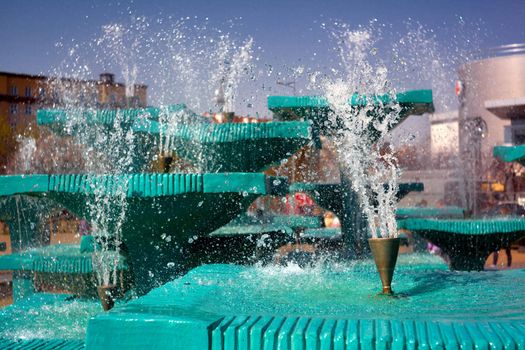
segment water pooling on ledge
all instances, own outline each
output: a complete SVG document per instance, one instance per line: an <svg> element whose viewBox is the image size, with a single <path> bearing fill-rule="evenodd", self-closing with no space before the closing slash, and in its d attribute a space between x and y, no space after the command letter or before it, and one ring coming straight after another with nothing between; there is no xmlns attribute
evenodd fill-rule
<svg viewBox="0 0 525 350"><path fill-rule="evenodd" d="M183 277L156 289L146 296L119 309L120 312L172 315L192 314L197 315L201 314L221 316L228 315L285 315L332 318L371 319L414 319L438 321L459 320L525 320L522 306L525 299L525 289L508 287L525 284L525 270L470 273L448 271L445 264L437 257L415 254L400 256L394 279L393 288L400 298L386 298L378 295L378 278L372 261L348 262L333 266L302 269L295 266L283 267L245 267L229 265L210 265L196 268Z"/></svg>
<svg viewBox="0 0 525 350"><path fill-rule="evenodd" d="M302 270L296 267L246 267L230 265L206 265L193 270L183 277L153 290L149 294L90 320L86 337L86 349L98 349L103 346L115 349L141 349L146 347L192 349L397 349L489 349L522 349L525 343L524 289L508 286L521 286L525 281L525 270L511 270L495 272L450 272L438 258L415 254L400 257L394 278L393 290L401 297L394 298L379 296L379 281L372 261L344 263L326 268L321 266Z"/></svg>
<svg viewBox="0 0 525 350"><path fill-rule="evenodd" d="M53 339L74 340L83 341L85 336L87 323L90 318L103 312L100 307L98 300L80 299L74 299L70 295L60 294L35 294L29 298L18 301L16 304L0 309L0 348L2 348L1 340L12 340Z"/></svg>

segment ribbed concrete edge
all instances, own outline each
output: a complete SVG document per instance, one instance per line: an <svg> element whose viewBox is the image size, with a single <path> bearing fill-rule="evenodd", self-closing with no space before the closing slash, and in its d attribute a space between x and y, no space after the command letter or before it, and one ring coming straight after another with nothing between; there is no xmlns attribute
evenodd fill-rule
<svg viewBox="0 0 525 350"><path fill-rule="evenodd" d="M216 350L253 349L273 350L310 349L330 350L345 349L394 349L398 350L415 349L523 349L525 345L525 322L453 322L407 321L326 319L318 318L257 316L228 316L210 330L210 349Z"/></svg>
<svg viewBox="0 0 525 350"><path fill-rule="evenodd" d="M125 190L128 197L150 197L171 196L189 193L212 193L235 192L246 192L250 194L267 194L276 192L280 193L288 189L288 184L285 178L267 177L261 173L206 173L202 174L134 174L112 175L71 174L57 175L18 175L0 176L0 196L8 196L16 194L25 194L51 192L113 195Z"/></svg>
<svg viewBox="0 0 525 350"><path fill-rule="evenodd" d="M409 230L418 231L435 231L458 234L469 235L484 235L498 233L517 233L521 232L525 233L525 219L519 218L505 218L483 219L462 219L458 220L448 219L431 219L413 218L399 221L399 227Z"/></svg>

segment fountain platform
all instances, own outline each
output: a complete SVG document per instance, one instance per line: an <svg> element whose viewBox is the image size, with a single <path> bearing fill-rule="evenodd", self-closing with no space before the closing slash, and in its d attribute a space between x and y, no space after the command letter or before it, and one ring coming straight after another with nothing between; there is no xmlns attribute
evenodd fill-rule
<svg viewBox="0 0 525 350"><path fill-rule="evenodd" d="M202 123L190 124L178 124L173 126L163 125L156 121L147 120L135 125L134 130L146 140L142 143L151 145L160 137L170 140L168 149L164 150L171 152L208 172L256 172L264 170L291 156L299 149L312 141L311 126L310 122L300 122L296 121L286 122L206 124Z"/></svg>
<svg viewBox="0 0 525 350"><path fill-rule="evenodd" d="M4 176L0 177L0 196L23 194L48 197L61 204L77 216L92 220L91 212L85 203L88 198L94 204L96 196L103 198L118 196L126 201L126 218L122 224L122 240L126 247L127 262L134 276L135 288L139 294L145 293L155 285L159 285L179 276L190 268L195 263L186 257L187 250L194 238L211 233L245 211L258 196L272 194L279 195L287 192L287 181L282 178L273 178L257 173L209 173L201 174L73 175L48 175Z"/></svg>
<svg viewBox="0 0 525 350"><path fill-rule="evenodd" d="M331 109L327 99L323 97L313 96L268 96L268 107L274 114L276 120L309 120L313 122L314 134L328 135L329 136L333 134L333 129L339 129L344 124L337 120L334 122L327 117L331 114ZM399 115L396 124L400 123L410 115L421 114L428 112L432 112L434 109L431 90L413 90L391 95L385 95L367 96L356 93L349 98L348 102L351 107L358 109L365 107L370 108L369 112L380 119L387 113L394 108L401 108L395 113ZM369 130L369 135L377 139L378 133L372 126Z"/></svg>
<svg viewBox="0 0 525 350"><path fill-rule="evenodd" d="M398 219L419 218L442 218L457 219L464 218L465 214L465 209L460 207L450 206L445 207L404 207L398 208L396 212L396 216Z"/></svg>
<svg viewBox="0 0 525 350"><path fill-rule="evenodd" d="M524 309L525 290L508 286L525 284L525 270L512 270L496 272L451 272L436 257L425 255L400 255L393 286L398 298L378 297L378 282L374 264L371 260L347 263L332 268L316 267L308 269L271 267L245 267L229 265L209 265L196 268L183 277L153 290L149 294L90 320L86 340L87 349L111 348L116 349L140 349L145 347L187 349L457 349L466 348L522 349L525 345L525 318Z"/></svg>
<svg viewBox="0 0 525 350"><path fill-rule="evenodd" d="M517 162L523 165L525 164L525 145L519 145L515 146L495 146L493 149L493 156L505 162Z"/></svg>
<svg viewBox="0 0 525 350"><path fill-rule="evenodd" d="M342 184L338 183L298 183L290 184L290 192L302 192L306 193L320 206L333 212L337 215L341 217L344 215L344 211L343 207L344 199L348 194ZM414 183L400 183L398 191L396 196L399 201L411 192L421 192L425 189L423 183L412 182Z"/></svg>
<svg viewBox="0 0 525 350"><path fill-rule="evenodd" d="M79 245L67 244L56 244L27 250L7 255L0 256L0 271L13 271L13 299L17 301L27 297L32 294L43 285L49 285L56 289L70 292L78 295L89 296L97 295L94 283L94 273L92 252L82 252ZM120 257L117 270L122 271L127 270L124 257ZM115 252L108 252L107 255L116 254Z"/></svg>
<svg viewBox="0 0 525 350"><path fill-rule="evenodd" d="M80 116L88 126L102 126L109 131L113 129L116 121L121 121L119 126L129 130L133 130L138 137L135 142L136 151L133 155L134 170L138 172L144 171L149 164L159 153L159 142L167 145L163 152L176 155L191 162L200 169L206 172L256 172L261 171L289 157L300 148L312 141L311 123L307 122L228 123L220 124L211 123L206 118L199 116L182 105L174 105L164 109L156 108L90 111L60 110L38 110L37 115L38 124L49 128L59 134L76 134L83 131L84 125L75 125L72 121ZM159 122L159 117L163 112L176 117L179 122L171 124Z"/></svg>
<svg viewBox="0 0 525 350"><path fill-rule="evenodd" d="M450 259L450 266L451 270L470 271L482 271L489 255L525 235L525 219L504 218L500 219L465 219L461 220L429 219L414 219L399 220L399 227L413 232L437 245Z"/></svg>

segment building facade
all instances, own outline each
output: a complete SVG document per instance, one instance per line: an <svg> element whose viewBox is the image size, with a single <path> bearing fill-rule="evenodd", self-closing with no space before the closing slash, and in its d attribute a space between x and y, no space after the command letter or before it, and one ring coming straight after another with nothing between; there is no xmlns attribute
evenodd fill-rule
<svg viewBox="0 0 525 350"><path fill-rule="evenodd" d="M86 80L52 77L4 72L0 72L0 116L6 119L12 129L19 132L36 123L36 111L41 108L58 108L66 106L89 106L102 108L147 107L147 86L136 84L131 88L121 83L115 82L113 74L107 73L100 74L99 80Z"/></svg>
<svg viewBox="0 0 525 350"><path fill-rule="evenodd" d="M492 57L470 62L460 67L459 72L459 82L457 90L460 102L459 117L459 144L460 158L464 168L464 180L465 205L475 213L480 211L480 207L483 203L484 187L494 179L495 160L492 154L494 146L505 144L525 144L525 45L508 45L492 52Z"/></svg>

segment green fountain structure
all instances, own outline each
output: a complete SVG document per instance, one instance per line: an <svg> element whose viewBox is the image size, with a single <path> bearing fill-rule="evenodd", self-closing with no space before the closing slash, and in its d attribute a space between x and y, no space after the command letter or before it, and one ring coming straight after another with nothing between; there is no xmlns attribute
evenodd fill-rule
<svg viewBox="0 0 525 350"><path fill-rule="evenodd" d="M353 191L350 179L346 176L344 171L340 171L340 182L335 184L292 184L294 190L301 190L313 195L318 204L335 213L341 221L343 240L349 255L356 257L361 257L369 255L368 244L368 231L366 221L359 208L357 196ZM268 107L274 114L277 120L309 120L312 124L313 134L319 137L324 136L329 138L334 136L334 131L343 128L343 122L338 118L330 118L332 111L328 102L325 97L305 96L268 96ZM358 110L365 107L369 108L368 113L380 120L394 108L399 108L396 124L391 125L392 129L412 114L420 114L433 111L432 90L415 90L393 95L383 95L368 97L356 93L349 98L348 102L352 109ZM420 190L421 184L404 184L400 189L398 196L406 194L406 191ZM380 134L371 125L368 132L372 140L376 139ZM321 142L314 143L318 148L322 147Z"/></svg>
<svg viewBox="0 0 525 350"><path fill-rule="evenodd" d="M1 329L4 338L10 327L32 330L30 321L16 316L22 314L46 315L55 312L57 319L50 325L59 330L70 317L88 322L86 335L64 333L63 340L51 331L47 339L2 339L0 345L15 347L110 349L366 349L525 349L524 290L508 287L525 283L525 271L477 272L450 272L444 262L437 257L418 254L400 256L394 281L395 297L377 295L378 279L371 259L342 262L335 268L324 266L304 270L277 266L246 266L247 259L232 253L235 249L249 253L259 248L263 236L271 236L274 244L266 247L270 251L293 240L298 230L305 234L310 230L324 229L319 217L248 217L246 211L256 198L266 195L280 196L292 192L307 192L321 206L336 213L341 219L344 250L362 249L369 237L350 182L343 174L340 184L289 183L286 178L263 175L262 171L290 156L308 143L321 148L321 137L330 137L333 126L328 123L329 104L320 97L269 97L268 106L281 121L257 124L212 124L181 105L160 109L113 111L87 111L84 116L93 126L111 134L117 120L118 126L134 132L137 152L133 162L133 172L121 174L24 175L0 177L0 197L22 196L50 199L89 221L95 219L85 202L97 199L124 198L126 209L122 230L124 271L132 275L138 299L119 301L110 312L93 312L93 305L62 296L37 293L1 311L8 321ZM422 90L372 98L355 95L348 102L356 109L373 104L372 113L379 118L390 109L401 107L400 123L407 115L433 110L431 91ZM400 226L419 232L439 232L439 238L451 227L456 231L467 226L477 238L497 230L508 238L525 227L522 223L446 223L413 217L414 213L399 214ZM39 269L67 269L58 256L54 263L27 251L1 261L11 269L30 273ZM146 170L162 150L193 163L202 172L188 173L151 173ZM70 111L55 110L38 112L38 122L62 134L73 135L83 131L70 122ZM163 113L180 113L178 124L168 125L162 122ZM411 191L423 190L421 184L400 185L399 198ZM479 264L480 257L467 254L468 264ZM213 245L218 256L202 257ZM69 246L71 255L90 254ZM60 307L79 311L70 315L60 311ZM42 247L38 251L67 249ZM235 248L227 242L242 242ZM451 246L455 238L448 237Z"/></svg>

